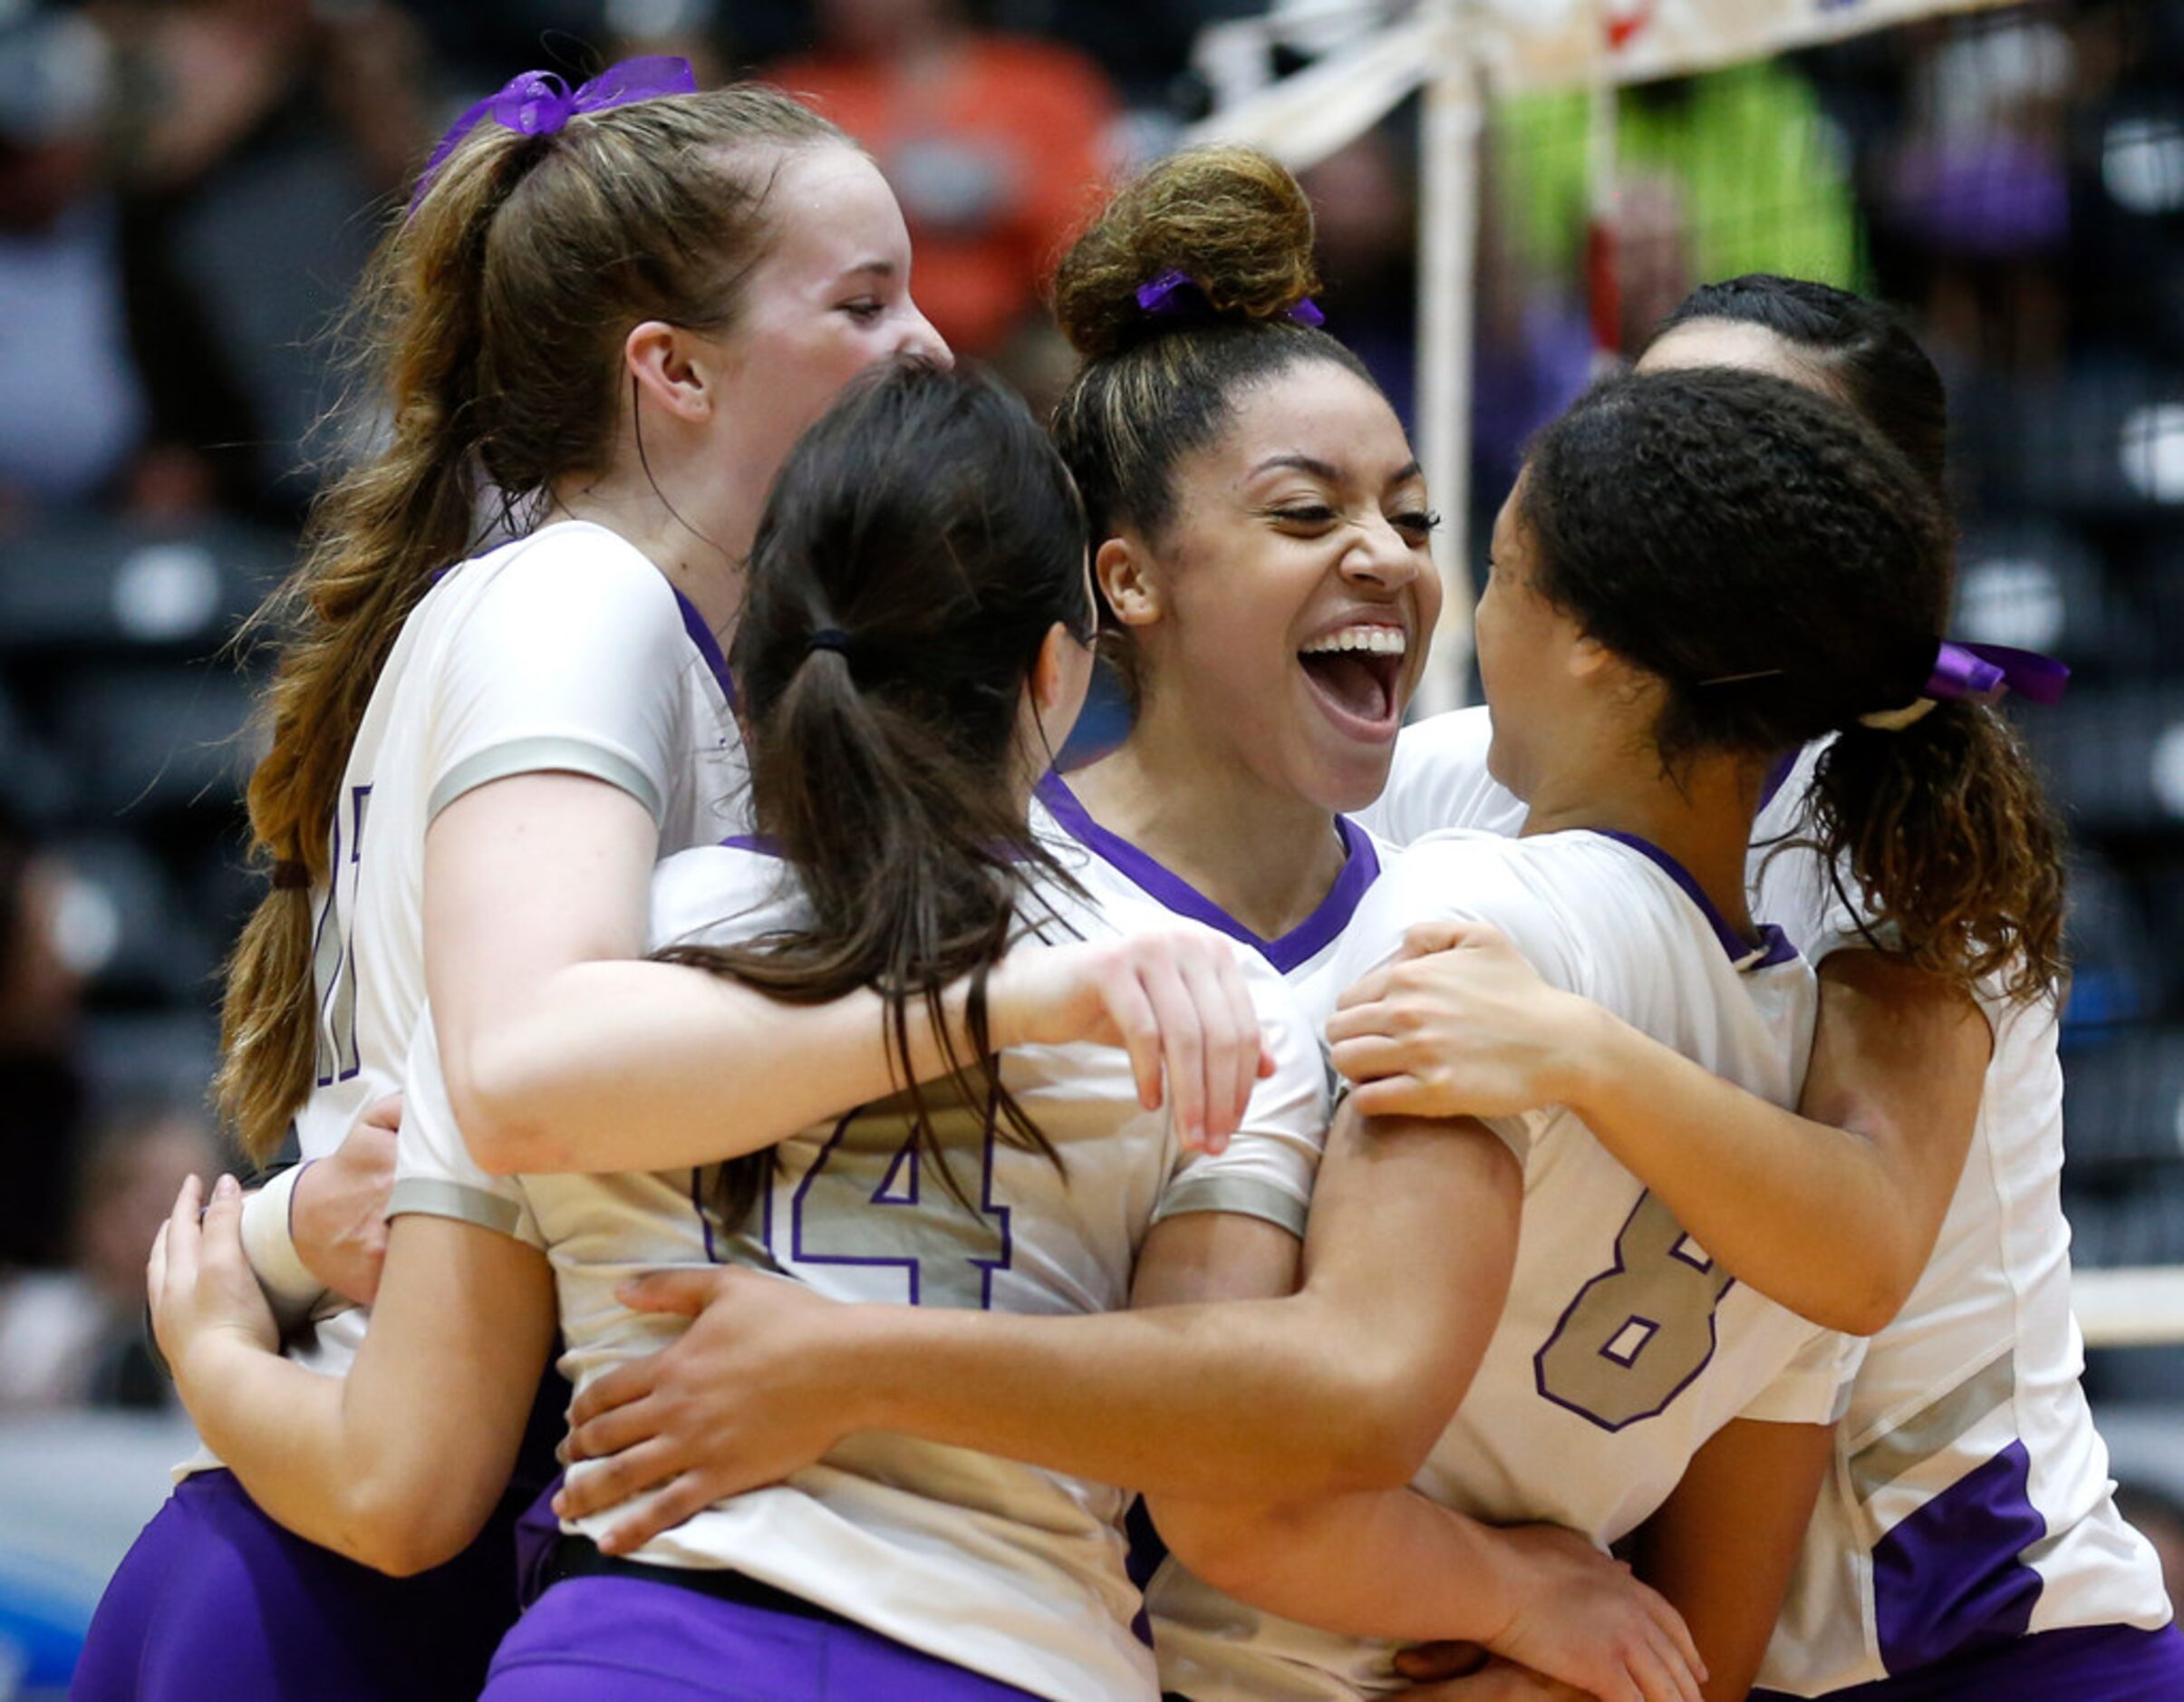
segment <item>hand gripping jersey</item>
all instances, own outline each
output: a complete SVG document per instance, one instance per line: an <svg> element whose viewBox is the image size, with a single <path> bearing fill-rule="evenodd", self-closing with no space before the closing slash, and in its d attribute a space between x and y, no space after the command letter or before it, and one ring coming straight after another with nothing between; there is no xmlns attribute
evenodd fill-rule
<svg viewBox="0 0 2184 1702"><path fill-rule="evenodd" d="M2083 1346L2069 1306L2068 1226L2061 1210L2062 1083L2054 1011L2014 1006L1992 995L1981 999L1996 1034L1971 1147L1927 1270L1897 1319L1870 1339L1837 1437L1837 1459L1823 1491L1760 1678L1763 1687L1806 1697L1936 1665L1952 1654L2025 1633L2107 1625L2158 1628L2171 1617L2155 1554L2114 1510L2107 1455L2079 1383ZM1439 826L1518 830L1525 807L1485 772L1492 721L1483 708L1435 717L1403 731L1387 792L1362 818L1399 845ZM1865 943L1812 850L1796 846L1820 743L1804 750L1758 819L1750 869L1757 913L1776 920L1811 962Z"/></svg>
<svg viewBox="0 0 2184 1702"><path fill-rule="evenodd" d="M1525 1169L1522 1218L1510 1299L1468 1394L1413 1484L1437 1501L1493 1523L1553 1521L1606 1545L1634 1529L1666 1500L1700 1446L1734 1418L1822 1425L1839 1415L1857 1344L1809 1324L1730 1279L1570 1113L1554 1107L1496 1124ZM1806 1064L1817 997L1812 974L1778 933L1754 950L1731 933L1677 866L1641 842L1570 831L1517 841L1471 833L1431 836L1397 858L1367 898L1338 953L1338 974L1351 981L1396 955L1408 926L1442 917L1493 923L1555 984L1594 999L1677 1049L1779 1104L1795 1100ZM1391 1646L1312 1630L1240 1606L1170 1566L1151 1592L1165 1686L1199 1702L1249 1698L1340 1697L1396 1689Z"/></svg>
<svg viewBox="0 0 2184 1702"><path fill-rule="evenodd" d="M2102 1624L2155 1629L2171 1618L2156 1554L2114 1508L2107 1455L2079 1382L2084 1349L2070 1304L2069 1230L2061 1207L2063 1088L2054 1007L2013 1005L1991 989L1980 999L1996 1037L1967 1159L1927 1269L1898 1318L1872 1339L1759 1684L1802 1697L1937 1666L1952 1655L2025 1634ZM1795 849L1754 864L1763 902L1821 956L1863 943L1814 853ZM1796 837L1817 745L1758 824L1758 847Z"/></svg>
<svg viewBox="0 0 2184 1702"><path fill-rule="evenodd" d="M608 1368L666 1344L680 1322L624 1310L612 1291L631 1272L738 1262L840 1300L1068 1315L1124 1308L1142 1238L1164 1216L1195 1211L1242 1212L1300 1233L1327 1115L1318 1045L1275 975L1239 951L1280 1065L1254 1091L1242 1127L1220 1157L1182 1156L1164 1114L1141 1110L1125 1053L1089 1046L1015 1049L1000 1058L1001 1078L1062 1156L1067 1170L989 1136L976 1109L933 1096L956 1190L914 1147L902 1101L875 1103L781 1143L777 1174L749 1223L730 1228L710 1208L712 1171L496 1179L477 1173L449 1116L431 1048L420 1045L407 1106L392 1209L460 1217L541 1246L555 1266L565 1350L561 1368L579 1388ZM1087 1702L1154 1695L1152 1654L1130 1629L1140 1602L1123 1564L1122 1492L996 1457L890 1435L859 1434L782 1484L725 1500L651 1542L634 1558L665 1566L736 1570L940 1658L1046 1697ZM662 866L654 885L654 943L744 942L799 923L803 904L784 865L755 849L726 846L689 853ZM1085 901L1042 881L1029 898L1040 935L1056 941L1179 924L1152 904ZM566 1527L596 1537L608 1519ZM723 1115L733 1115L733 1083L723 1083Z"/></svg>
<svg viewBox="0 0 2184 1702"><path fill-rule="evenodd" d="M711 843L743 825L747 776L720 648L701 617L644 556L611 531L585 521L553 524L444 573L408 619L378 680L349 757L330 834L331 887L314 892L314 988L318 1002L318 1084L295 1119L302 1156L332 1153L369 1105L400 1088L425 1001L421 877L425 832L440 809L476 787L521 773L554 770L588 776L625 790L654 816L663 853ZM347 1369L369 1317L361 1308L327 1317L291 1357L330 1375ZM319 1287L300 1266L285 1275L307 1295ZM283 1272L259 1272L278 1289Z"/></svg>

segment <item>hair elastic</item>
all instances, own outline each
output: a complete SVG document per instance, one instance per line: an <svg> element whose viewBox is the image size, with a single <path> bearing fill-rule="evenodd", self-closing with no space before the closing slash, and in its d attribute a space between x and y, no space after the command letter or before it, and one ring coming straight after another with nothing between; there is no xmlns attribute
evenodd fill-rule
<svg viewBox="0 0 2184 1702"><path fill-rule="evenodd" d="M1202 287L1179 269L1169 269L1138 287L1135 295L1139 308L1150 316L1168 316L1212 311L1211 304ZM1285 318L1314 328L1325 325L1325 314L1309 296L1301 298L1286 311Z"/></svg>
<svg viewBox="0 0 2184 1702"><path fill-rule="evenodd" d="M302 862L292 860L275 860L268 871L270 885L275 891L308 890L311 882L307 866Z"/></svg>
<svg viewBox="0 0 2184 1702"><path fill-rule="evenodd" d="M419 179L407 210L413 215L449 155L487 116L520 135L537 136L558 133L575 113L597 111L661 96L696 92L698 84L689 61L673 55L647 55L619 62L571 92L560 74L545 71L522 72L493 94L473 104L457 120L436 146Z"/></svg>
<svg viewBox="0 0 2184 1702"><path fill-rule="evenodd" d="M825 651L846 656L852 642L851 634L838 627L826 626L815 629L806 642L806 654Z"/></svg>
<svg viewBox="0 0 2184 1702"><path fill-rule="evenodd" d="M1990 704L2013 691L2034 703L2052 705L2062 699L2071 672L2066 664L2035 652L2000 645L1965 643L1945 639L1939 642L1923 695L1899 709L1871 712L1858 718L1860 725L1878 730L1899 731L1924 718L1940 701L1971 701Z"/></svg>

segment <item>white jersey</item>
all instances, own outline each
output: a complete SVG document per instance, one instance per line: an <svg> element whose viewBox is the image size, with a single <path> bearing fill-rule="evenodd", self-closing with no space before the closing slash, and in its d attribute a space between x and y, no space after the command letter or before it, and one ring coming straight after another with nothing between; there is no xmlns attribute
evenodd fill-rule
<svg viewBox="0 0 2184 1702"><path fill-rule="evenodd" d="M1528 807L1493 778L1486 768L1493 722L1483 706L1448 711L1405 726L1399 733L1387 782L1379 798L1358 814L1360 823L1395 846L1404 846L1429 834L1461 827L1515 836L1522 829Z"/></svg>
<svg viewBox="0 0 2184 1702"><path fill-rule="evenodd" d="M375 685L349 756L329 836L332 888L314 891L314 991L319 1004L317 1085L295 1118L304 1159L332 1153L371 1103L401 1088L425 997L421 875L427 827L447 804L489 781L532 771L574 772L623 789L655 817L662 853L713 842L745 822L747 774L719 644L698 614L644 556L614 532L586 522L557 522L445 572L408 618ZM321 1372L344 1372L362 1340L369 1314L356 1308L328 1316L290 1356Z"/></svg>
<svg viewBox="0 0 2184 1702"><path fill-rule="evenodd" d="M1433 1499L1493 1524L1552 1521L1607 1546L1637 1527L1667 1499L1701 1445L1733 1419L1824 1425L1840 1415L1859 1344L1808 1323L1729 1278L1570 1112L1555 1107L1495 1124L1524 1164L1524 1204L1509 1301L1465 1398L1413 1484ZM1690 1058L1777 1103L1794 1102L1807 1061L1817 997L1813 974L1778 933L1754 950L1735 936L1672 861L1638 841L1579 830L1517 840L1472 833L1431 836L1398 857L1365 901L1338 955L1338 973L1351 980L1396 955L1407 927L1439 918L1485 921L1502 929L1551 982L1594 1000ZM1338 1697L1397 1689L1388 1644L1333 1635L1260 1614L1213 1591L1171 1564L1152 1591L1165 1686L1201 1702L1246 1698Z"/></svg>
<svg viewBox="0 0 2184 1702"><path fill-rule="evenodd" d="M2083 1344L2069 1306L2069 1230L2061 1207L2062 1082L2054 1011L1982 998L1996 1036L1971 1147L1928 1267L1899 1317L1870 1340L1837 1438L1837 1453L1760 1678L1765 1687L1812 1697L1933 1663L1959 1648L2013 1634L2113 1623L2156 1629L2171 1616L2153 1550L2114 1510L2107 1455L2080 1385ZM1489 714L1471 708L1404 729L1387 793L1362 818L1398 845L1443 825L1517 831L1524 806L1486 774ZM1823 743L1809 747L1774 790L1757 821L1750 871L1756 913L1779 923L1810 962L1864 943L1814 852L1798 847L1813 767Z"/></svg>
<svg viewBox="0 0 2184 1702"><path fill-rule="evenodd" d="M1348 817L1335 818L1347 855L1345 865L1325 897L1301 923L1276 939L1255 934L1212 899L1145 851L1095 821L1058 774L1050 774L1039 788L1032 817L1034 829L1069 873L1094 894L1135 903L1149 899L1175 914L1203 923L1254 951L1287 981L1317 1030L1322 1030L1348 982L1336 978L1335 964L1341 938L1367 892L1379 876L1389 852L1373 835Z"/></svg>
<svg viewBox="0 0 2184 1702"><path fill-rule="evenodd" d="M555 1268L565 1352L560 1366L579 1390L609 1368L666 1345L681 1321L624 1310L613 1289L633 1272L734 1262L790 1278L836 1300L1071 1315L1124 1308L1142 1238L1164 1216L1210 1209L1261 1216L1300 1235L1327 1116L1325 1080L1314 1037L1276 975L1239 950L1279 1065L1255 1089L1241 1130L1219 1157L1183 1156L1164 1114L1141 1109L1125 1053L1086 1045L1018 1049L1001 1055L1001 1078L1061 1155L1067 1169L987 1134L978 1112L935 1090L933 1107L961 1201L913 1145L901 1099L871 1105L782 1142L775 1177L749 1223L730 1230L710 1207L710 1172L480 1178L465 1157L429 1047L420 1047L403 1124L392 1209L460 1217L546 1250ZM721 1501L644 1546L633 1558L664 1566L736 1570L942 1658L1049 1697L1090 1702L1155 1695L1152 1653L1131 1628L1140 1600L1125 1570L1121 1491L993 1456L892 1435L857 1434L784 1484ZM740 943L799 923L804 904L784 865L744 842L672 858L655 878L654 943ZM1091 937L1175 924L1152 904L1085 902L1041 882L1033 894L1046 938ZM611 1521L604 1515L563 1528L596 1538Z"/></svg>
<svg viewBox="0 0 2184 1702"><path fill-rule="evenodd" d="M2053 1006L2025 1007L1989 992L1981 999L1996 1036L1968 1157L1926 1270L1899 1315L1870 1341L1805 1546L1759 1679L1764 1688L1811 1697L1933 1665L1957 1650L2029 1632L2115 1623L2155 1629L2171 1617L2157 1558L2149 1543L2122 1520L2112 1501L2108 1456L2080 1385L2083 1343L2070 1306L2069 1230L2061 1205L2063 1083ZM1758 866L1763 903L1819 955L1861 941L1813 852L1790 849ZM1758 825L1758 846L1798 837L1815 746Z"/></svg>

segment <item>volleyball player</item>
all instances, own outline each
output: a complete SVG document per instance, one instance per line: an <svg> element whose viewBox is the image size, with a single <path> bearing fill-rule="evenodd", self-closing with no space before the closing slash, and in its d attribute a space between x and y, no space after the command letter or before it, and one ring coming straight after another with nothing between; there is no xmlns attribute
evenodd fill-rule
<svg viewBox="0 0 2184 1702"><path fill-rule="evenodd" d="M1816 750L1805 752L1760 817L1751 866L1759 902L1823 968L1822 1055L1835 1036L1837 1061L1862 1072L1879 1183L1802 1181L1831 1207L1822 1214L1848 1291L1880 1272L1874 1304L1895 1314L1871 1340L1761 1682L1791 1695L2145 1697L2184 1693L2184 1666L2154 1553L2116 1511L2103 1446L2079 1383L2083 1349L2069 1309L2068 1234L2057 1188L2063 1154L2055 989L2044 982L2012 998L2008 966L1967 992L1886 962L1866 933L1855 882L1839 892L1804 845ZM1894 440L1939 488L1947 401L1934 366L1888 312L1845 292L1794 280L1758 276L1704 287L1679 308L1640 365L1752 364L1842 397ZM1619 1045L1503 953L1464 951L1440 960L1440 1012L1428 1022L1412 1001L1404 1052L1432 1052L1446 1089L1592 1105L1597 1096L1547 1069L1549 1057L1583 1053L1585 1072L1614 1076ZM1425 819L1520 809L1476 759L1488 718L1468 711L1406 732L1382 819L1398 837ZM1968 1049L1935 1022L1947 1001L1972 1009L1979 1045ZM1715 1172L1751 1222L1765 1195L1741 1174ZM1640 1074L1609 1090L1624 1105L1676 1090ZM1361 1036L1392 1017L1400 996L1356 1019ZM1953 1135L1957 1105L1969 1094L1977 1104L1963 1135ZM1403 1070L1404 1057L1382 1049L1374 1073ZM2013 804L2035 834L2042 813Z"/></svg>
<svg viewBox="0 0 2184 1702"><path fill-rule="evenodd" d="M631 1272L728 1259L903 1312L942 1306L1065 1313L1124 1304L1135 1260L1222 1259L1231 1230L1294 1248L1326 1116L1319 1043L1269 970L1253 987L1275 1063L1223 1154L1185 1161L1171 1118L1140 1107L1126 1059L1091 1046L1014 1048L995 1060L974 1008L964 1057L948 1081L827 1120L748 1162L661 1174L522 1177L510 1188L478 1186L430 1053L411 1079L392 1241L371 1333L343 1388L313 1377L272 1352L270 1321L241 1262L231 1194L217 1195L199 1251L194 1191L184 1195L154 1262L155 1317L189 1409L255 1497L291 1526L407 1571L464 1543L497 1493L557 1314L578 1383L662 1339L657 1320L618 1306L613 1291ZM756 545L735 655L752 743L752 807L763 834L670 860L653 886L653 943L796 1004L877 988L902 1027L997 959L1014 934L1098 939L1178 924L1154 904L1087 904L1029 833L1029 792L1082 704L1093 616L1080 505L1058 457L1023 408L989 384L911 366L860 386L805 438L785 468ZM781 1484L712 1506L629 1559L608 1561L577 1531L562 1542L556 1581L504 1644L485 1694L496 1699L710 1694L1104 1698L1151 1692L1151 1657L1130 1629L1137 1598L1123 1572L1117 1491L952 1449L867 1437ZM732 1084L721 1093L721 1150L737 1150Z"/></svg>
<svg viewBox="0 0 2184 1702"><path fill-rule="evenodd" d="M764 488L797 430L853 372L902 351L943 352L908 296L909 254L898 208L873 166L832 127L779 94L750 88L691 94L688 67L654 60L620 67L572 100L554 79L529 73L460 126L380 252L358 305L386 442L327 491L314 515L309 556L272 612L292 624L267 701L273 743L250 783L253 830L272 883L229 965L219 1098L253 1156L268 1156L293 1120L306 1159L330 1152L369 1104L400 1085L429 982L461 1078L471 1040L572 963L641 951L646 881L658 851L711 841L739 820L742 763L720 648ZM204 1455L109 1584L75 1680L79 1697L471 1695L513 1603L504 1523L442 1570L398 1583L284 1533ZM337 1374L364 1337L363 1312L327 1319L296 1350L298 1364ZM488 498L518 538L468 561Z"/></svg>

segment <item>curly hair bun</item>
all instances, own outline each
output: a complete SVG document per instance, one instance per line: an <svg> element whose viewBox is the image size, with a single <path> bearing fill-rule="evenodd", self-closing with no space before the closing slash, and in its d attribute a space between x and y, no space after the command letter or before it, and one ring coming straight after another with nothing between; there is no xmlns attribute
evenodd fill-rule
<svg viewBox="0 0 2184 1702"><path fill-rule="evenodd" d="M1279 318L1320 287L1313 261L1314 221L1311 207L1298 180L1275 159L1253 149L1210 145L1179 152L1157 162L1116 194L1096 223L1078 239L1059 265L1054 282L1054 310L1063 334L1085 361L1106 359L1190 319L1147 314L1136 303L1138 287L1171 270L1185 274L1220 319L1251 323Z"/></svg>

